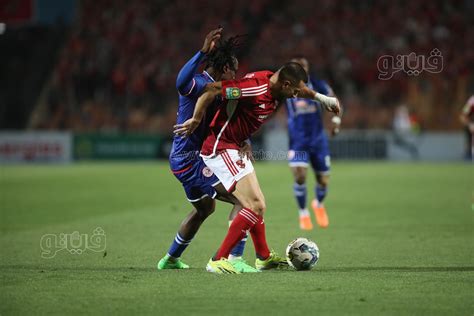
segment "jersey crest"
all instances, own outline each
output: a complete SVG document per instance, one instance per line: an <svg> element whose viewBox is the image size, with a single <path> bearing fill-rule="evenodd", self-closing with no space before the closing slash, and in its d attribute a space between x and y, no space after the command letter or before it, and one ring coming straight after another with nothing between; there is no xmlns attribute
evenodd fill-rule
<svg viewBox="0 0 474 316"><path fill-rule="evenodd" d="M226 98L229 100L235 100L240 98L241 96L241 91L239 88L235 87L227 87L226 90Z"/></svg>

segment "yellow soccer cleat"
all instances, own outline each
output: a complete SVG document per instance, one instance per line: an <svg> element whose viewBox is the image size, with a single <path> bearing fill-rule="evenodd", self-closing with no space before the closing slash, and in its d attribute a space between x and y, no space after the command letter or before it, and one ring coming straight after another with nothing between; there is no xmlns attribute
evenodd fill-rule
<svg viewBox="0 0 474 316"><path fill-rule="evenodd" d="M226 258L222 258L219 260L213 261L211 257L205 269L209 272L219 274L240 274L240 272L234 268L234 267Z"/></svg>
<svg viewBox="0 0 474 316"><path fill-rule="evenodd" d="M264 270L275 269L288 268L288 263L286 259L277 255L273 250L270 253L270 255L267 259L263 260L257 258L255 264L256 269L260 270L260 271Z"/></svg>
<svg viewBox="0 0 474 316"><path fill-rule="evenodd" d="M240 259L229 260L229 262L233 265L235 269L241 273L255 273L262 272L247 264L247 262L242 258L238 258Z"/></svg>

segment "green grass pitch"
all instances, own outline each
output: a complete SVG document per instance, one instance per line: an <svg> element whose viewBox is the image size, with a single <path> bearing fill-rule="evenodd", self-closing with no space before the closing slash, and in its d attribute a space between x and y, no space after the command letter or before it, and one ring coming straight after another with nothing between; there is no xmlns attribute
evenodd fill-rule
<svg viewBox="0 0 474 316"><path fill-rule="evenodd" d="M193 268L187 271L156 271L156 263L166 251L181 221L190 209L180 185L170 173L166 163L86 163L67 166L0 166L0 250L0 314L101 314L105 313L171 315L336 315L340 314L377 315L474 315L474 252L473 167L468 164L400 164L371 162L357 163L339 162L334 164L329 195L326 202L331 224L327 230L316 229L307 233L299 230L290 174L286 164L259 163L255 166L267 203L266 223L269 245L282 254L288 242L299 236L312 238L319 245L321 256L317 267L310 272L274 271L248 275L212 275L203 268L226 234L229 206L219 202L216 212L206 222L182 258ZM43 235L77 232L90 235L96 227L102 227L106 235L106 254L87 251L81 255L60 251L51 259L42 258L40 244ZM253 263L255 256L251 241L245 252L246 259ZM310 180L309 193L315 180Z"/></svg>

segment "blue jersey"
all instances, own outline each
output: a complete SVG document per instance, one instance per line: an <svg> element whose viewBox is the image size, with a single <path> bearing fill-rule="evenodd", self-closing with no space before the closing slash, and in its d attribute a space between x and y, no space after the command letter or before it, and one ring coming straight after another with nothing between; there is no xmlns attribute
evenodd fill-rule
<svg viewBox="0 0 474 316"><path fill-rule="evenodd" d="M286 105L288 116L288 129L290 141L290 150L307 150L311 147L316 147L321 145L321 142L327 143L327 140L323 125L322 108L319 102L310 99L298 98L286 99ZM331 94L332 90L325 81L311 78L308 82L308 87L322 94L327 95Z"/></svg>
<svg viewBox="0 0 474 316"><path fill-rule="evenodd" d="M207 84L215 80L205 71L199 74L193 74L205 54L198 53L185 65L178 76L177 85L179 93L179 103L177 115L177 124L181 124L192 117L197 100ZM169 158L171 169L173 172L182 170L188 167L197 160L200 159L199 154L204 139L207 133L207 129L212 118L210 115L206 115L196 130L188 137L174 136L172 147ZM214 113L213 104L206 112L210 114ZM179 87L180 81L186 83ZM185 74L189 78L182 79Z"/></svg>

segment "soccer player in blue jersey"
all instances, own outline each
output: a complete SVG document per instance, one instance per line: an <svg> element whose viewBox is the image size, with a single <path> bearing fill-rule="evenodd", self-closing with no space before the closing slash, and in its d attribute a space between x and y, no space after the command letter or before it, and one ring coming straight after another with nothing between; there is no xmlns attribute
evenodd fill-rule
<svg viewBox="0 0 474 316"><path fill-rule="evenodd" d="M183 221L166 255L159 261L157 266L159 270L166 269L186 269L190 267L180 259L182 253L190 243L205 219L215 210L215 198L234 204L236 214L242 207L234 196L228 192L213 173L204 163L199 155L200 150L215 110L210 108L205 118L190 137L184 138L175 135L169 159L171 170L176 177L182 184L188 200L194 208ZM178 75L176 85L179 95L179 103L177 117L177 124L181 124L192 117L197 100L208 83L216 81L234 79L238 66L238 61L234 54L238 44L236 37L221 41L222 28L218 28L210 32L206 37L202 49L198 52L183 66ZM220 267L224 269L237 269L242 272L258 272L255 268L248 265L241 257L244 247L235 247L236 259L232 267ZM197 73L198 68L205 61L205 70L201 73ZM221 100L217 97L213 104L215 108Z"/></svg>
<svg viewBox="0 0 474 316"><path fill-rule="evenodd" d="M289 151L288 155L289 163L294 179L293 191L299 208L299 218L300 228L304 230L311 230L313 227L310 214L306 206L306 198L307 194L306 181L308 167L310 164L315 172L317 183L315 189L315 198L311 203L318 225L323 228L327 227L329 223L328 217L323 202L328 190L330 167L330 155L327 136L324 130L321 106L318 102L308 99L298 98L286 99L286 105L288 117ZM318 79L311 75L307 83L308 87L322 94L329 96L334 96L333 91L325 81ZM299 57L291 60L300 64L306 71L309 75L309 64L306 58ZM336 115L332 120L333 125L331 132L334 135L339 132L340 118Z"/></svg>

